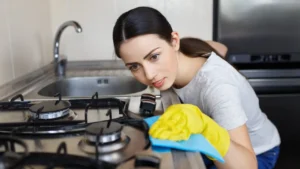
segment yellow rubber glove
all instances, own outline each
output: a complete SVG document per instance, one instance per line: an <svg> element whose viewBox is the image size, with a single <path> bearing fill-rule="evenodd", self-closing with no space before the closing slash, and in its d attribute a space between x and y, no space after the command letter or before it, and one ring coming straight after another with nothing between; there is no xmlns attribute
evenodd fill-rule
<svg viewBox="0 0 300 169"><path fill-rule="evenodd" d="M176 141L188 140L191 134L202 134L215 148L221 155L223 157L225 156L229 148L230 142L230 137L228 131L220 126L214 121L209 117L203 113L197 106L190 104L176 104L168 107L164 113L150 128L149 133L153 138L169 140ZM215 160L213 159L209 157L210 159Z"/></svg>

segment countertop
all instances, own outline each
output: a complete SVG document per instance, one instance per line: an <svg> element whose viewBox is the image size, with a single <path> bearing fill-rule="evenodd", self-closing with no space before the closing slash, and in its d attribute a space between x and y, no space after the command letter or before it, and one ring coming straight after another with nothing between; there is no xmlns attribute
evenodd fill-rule
<svg viewBox="0 0 300 169"><path fill-rule="evenodd" d="M54 78L54 67L52 63L31 73L16 79L4 85L0 86L0 100L4 101L8 101L12 97L17 94L22 93L25 97L25 101L27 95L29 99L34 99L32 93L50 80ZM84 61L68 62L67 66L67 70L66 77L87 76L100 76L104 75L125 76L131 76L131 73L125 67L121 60L108 60L106 61ZM201 156L199 152L187 152L174 150L170 153L160 153L158 154L162 159L163 162L161 168L180 169L206 169ZM138 106L139 100L138 96L130 97L131 103L129 107L130 111L136 112ZM158 106L158 109L162 108Z"/></svg>

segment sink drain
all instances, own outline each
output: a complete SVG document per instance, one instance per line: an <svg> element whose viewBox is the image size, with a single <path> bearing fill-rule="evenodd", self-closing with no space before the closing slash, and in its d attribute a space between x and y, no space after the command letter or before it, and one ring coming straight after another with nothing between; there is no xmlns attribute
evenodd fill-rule
<svg viewBox="0 0 300 169"><path fill-rule="evenodd" d="M98 79L97 82L97 84L108 84L109 82L109 80L107 79Z"/></svg>

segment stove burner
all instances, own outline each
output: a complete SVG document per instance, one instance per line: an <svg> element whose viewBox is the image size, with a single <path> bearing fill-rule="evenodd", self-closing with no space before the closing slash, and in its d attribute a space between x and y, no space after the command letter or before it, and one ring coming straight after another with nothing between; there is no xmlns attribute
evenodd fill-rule
<svg viewBox="0 0 300 169"><path fill-rule="evenodd" d="M21 140L15 137L9 136L0 136L0 147L4 146L4 151L7 152L16 152L16 145L18 145L18 147L22 147L24 151L23 154L28 154L28 148L26 144Z"/></svg>
<svg viewBox="0 0 300 169"><path fill-rule="evenodd" d="M42 169L40 168L47 169L98 169L115 169L115 166L112 165L108 163L100 161L98 162L90 158L79 156L68 154L48 153L44 153L34 152L29 154L29 156L25 157L18 165L12 168L7 168L10 169Z"/></svg>
<svg viewBox="0 0 300 169"><path fill-rule="evenodd" d="M120 140L121 136L122 126L120 123L108 121L106 122L98 122L91 125L87 127L86 132L86 137L88 141L95 143L98 136L99 142L99 143L103 144L106 143L110 143L115 141ZM101 135L97 136L99 132L102 128L103 130L103 131Z"/></svg>
<svg viewBox="0 0 300 169"><path fill-rule="evenodd" d="M71 105L68 101L45 101L38 104L36 104L30 107L29 110L31 114L31 116L35 119L47 120L51 120L64 117L68 115L70 110L69 109Z"/></svg>
<svg viewBox="0 0 300 169"><path fill-rule="evenodd" d="M10 156L10 161L3 161L6 162L6 166L3 166L3 168L10 169L22 169L27 168L36 169L43 168L52 169L56 168L73 169L99 169L103 168L108 169L115 169L115 166L106 162L95 160L92 158L85 157L69 154L68 155L67 147L65 142L62 142L58 147L56 153L49 153L33 152L26 154L26 156L16 158L12 156ZM18 161L13 161L13 159L18 159ZM7 158L9 157L5 156L7 160Z"/></svg>
<svg viewBox="0 0 300 169"><path fill-rule="evenodd" d="M51 121L49 120L62 121L71 121L76 119L78 115L76 115L78 114L70 109L63 112L54 112L44 113L40 113L38 117L38 113L32 113L31 111L29 112L27 117L29 121L32 120Z"/></svg>
<svg viewBox="0 0 300 169"><path fill-rule="evenodd" d="M121 124L116 122L106 121L108 122L98 122L90 125L86 128L86 132L85 137L86 141L85 143L82 139L79 144L79 145L82 150L87 153L91 153L95 152L95 146L98 147L98 152L101 153L106 153L115 151L119 150L123 148L128 144L130 140L129 137L128 137L123 134L121 134L121 132L123 128Z"/></svg>
<svg viewBox="0 0 300 169"><path fill-rule="evenodd" d="M28 147L25 142L15 137L7 136L0 136L0 147L4 147L4 152L1 152L0 163L0 168L8 168L13 166L20 162L22 159L28 155ZM20 149L20 148L23 150L17 152L16 150L17 148Z"/></svg>
<svg viewBox="0 0 300 169"><path fill-rule="evenodd" d="M124 121L120 120L120 123L115 121L99 122L89 125L86 129L85 138L79 141L78 145L80 150L100 160L115 164L118 164L128 160L134 157L137 152L142 151L149 148L150 142L145 136L146 134L144 128L139 126L142 125L143 127L143 121L136 120L133 122L124 119Z"/></svg>
<svg viewBox="0 0 300 169"><path fill-rule="evenodd" d="M111 153L122 149L128 145L130 141L130 138L127 136L122 135L120 139L118 141L106 144L98 144L98 146L94 143L90 142L86 140L81 140L79 143L79 148L84 152L90 154L95 154L95 148L99 147L98 148L98 153Z"/></svg>

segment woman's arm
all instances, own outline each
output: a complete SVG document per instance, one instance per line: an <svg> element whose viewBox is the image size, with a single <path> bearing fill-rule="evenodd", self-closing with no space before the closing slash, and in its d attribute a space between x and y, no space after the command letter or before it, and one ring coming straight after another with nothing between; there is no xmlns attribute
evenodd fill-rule
<svg viewBox="0 0 300 169"><path fill-rule="evenodd" d="M241 126L231 130L229 130L229 133L231 140L230 146L228 151L224 158L225 159L225 163L221 163L217 161L215 161L215 165L216 165L218 169L257 169L258 165L257 164L256 156L253 150L248 133L246 125L245 124Z"/></svg>
<svg viewBox="0 0 300 169"><path fill-rule="evenodd" d="M211 116L215 122L228 131L230 138L230 143L229 148L227 152L224 157L225 163L221 163L214 161L215 165L220 169L257 169L258 165L257 164L256 156L252 147L246 124L247 116L241 99L241 95L239 89L231 83L229 79L224 80L218 80L211 85L218 83L220 84L214 85L213 89L205 95L205 103L208 107L208 111Z"/></svg>

